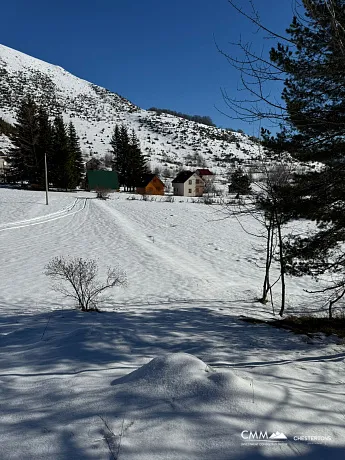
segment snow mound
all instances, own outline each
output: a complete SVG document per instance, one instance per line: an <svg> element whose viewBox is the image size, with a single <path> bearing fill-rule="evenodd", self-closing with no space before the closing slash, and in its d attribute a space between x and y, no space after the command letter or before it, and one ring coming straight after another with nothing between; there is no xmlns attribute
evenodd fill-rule
<svg viewBox="0 0 345 460"><path fill-rule="evenodd" d="M150 395L158 398L179 399L199 399L204 402L217 399L238 399L243 392L243 388L249 386L247 382L233 373L221 374L215 371L209 366L201 360L194 356L186 353L173 353L154 358L154 359L126 376L112 382L112 385L124 385L132 392L139 396Z"/></svg>

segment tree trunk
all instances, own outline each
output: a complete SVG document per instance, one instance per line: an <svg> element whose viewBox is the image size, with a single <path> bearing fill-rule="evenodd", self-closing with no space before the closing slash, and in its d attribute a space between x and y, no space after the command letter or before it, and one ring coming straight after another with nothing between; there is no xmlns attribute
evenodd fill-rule
<svg viewBox="0 0 345 460"><path fill-rule="evenodd" d="M283 245L281 229L281 224L278 219L277 222L278 237L279 249L279 260L280 264L281 286L281 306L279 314L280 316L284 316L283 315L285 308L286 286L285 285L285 265L283 249Z"/></svg>
<svg viewBox="0 0 345 460"><path fill-rule="evenodd" d="M334 302L335 301L330 301L329 306L329 319L332 319L332 309Z"/></svg>
<svg viewBox="0 0 345 460"><path fill-rule="evenodd" d="M266 251L265 274L262 298L260 299L262 303L266 303L268 295L270 291L270 269L273 256L273 238L274 234L273 229L273 221L271 217L267 229L267 238Z"/></svg>
<svg viewBox="0 0 345 460"><path fill-rule="evenodd" d="M334 299L330 301L329 306L329 319L333 319L332 309L334 304L340 300L345 294L345 290L343 290L341 294L340 294Z"/></svg>

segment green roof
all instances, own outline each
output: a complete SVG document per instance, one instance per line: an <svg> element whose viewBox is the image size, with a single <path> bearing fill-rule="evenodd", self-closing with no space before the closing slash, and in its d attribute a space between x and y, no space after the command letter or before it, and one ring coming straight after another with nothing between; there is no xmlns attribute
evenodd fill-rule
<svg viewBox="0 0 345 460"><path fill-rule="evenodd" d="M98 188L102 188L110 190L119 190L119 183L118 176L117 172L113 171L95 170L88 170L87 173L87 186L89 190L94 190Z"/></svg>

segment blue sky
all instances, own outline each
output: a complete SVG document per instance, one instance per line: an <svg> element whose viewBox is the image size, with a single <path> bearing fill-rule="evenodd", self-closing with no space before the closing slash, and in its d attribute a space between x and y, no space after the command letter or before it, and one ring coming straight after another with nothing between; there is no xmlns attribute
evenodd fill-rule
<svg viewBox="0 0 345 460"><path fill-rule="evenodd" d="M242 128L249 134L257 134L257 127L227 118L216 109L227 111L222 98L220 88L225 88L231 94L236 94L239 86L238 75L215 48L214 37L221 48L229 52L233 52L230 42L238 41L240 35L247 41L252 41L261 46L272 46L252 31L248 23L234 13L227 0L100 0L96 1L82 0L61 0L57 2L49 2L41 0L12 0L1 5L0 43L51 63L59 65L76 75L118 93L143 108L155 107L168 108L186 113L211 116L216 124L223 127ZM290 0L254 0L264 23L282 32L287 27L292 17ZM238 0L239 4L246 5L248 0Z"/></svg>

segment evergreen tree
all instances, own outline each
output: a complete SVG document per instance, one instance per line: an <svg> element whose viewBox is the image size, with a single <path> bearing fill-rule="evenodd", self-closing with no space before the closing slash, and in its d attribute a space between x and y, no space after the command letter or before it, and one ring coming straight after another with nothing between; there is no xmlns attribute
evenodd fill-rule
<svg viewBox="0 0 345 460"><path fill-rule="evenodd" d="M296 193L295 210L296 214L316 221L318 230L305 238L297 238L290 246L289 270L296 275L306 273L318 276L327 271L335 273L344 280L345 258L340 248L345 239L345 164L344 160L345 142L345 0L316 0L312 1L302 0L305 11L304 17L294 17L292 23L287 31L290 41L288 45L279 44L271 50L270 57L275 67L287 74L282 96L286 104L287 116L287 124L277 136L270 137L270 132L263 132L266 146L275 151L289 150L292 155L305 159L322 160L325 166L323 170L296 178Z"/></svg>
<svg viewBox="0 0 345 460"><path fill-rule="evenodd" d="M7 122L0 117L0 134L4 134L9 137L15 133L15 129L13 125Z"/></svg>
<svg viewBox="0 0 345 460"><path fill-rule="evenodd" d="M48 180L58 187L66 189L75 188L83 179L84 168L78 136L72 123L66 128L61 115L56 117L51 124L47 111L43 108L37 105L31 97L27 97L22 102L18 115L18 121L11 136L14 147L9 154L9 162L11 166L10 178L14 181L24 181L44 187L45 175L44 156L47 155L48 173Z"/></svg>
<svg viewBox="0 0 345 460"><path fill-rule="evenodd" d="M41 106L38 110L38 134L37 147L38 157L40 160L40 166L37 180L37 184L44 188L45 182L45 173L44 158L46 154L48 162L52 152L52 128L47 111Z"/></svg>
<svg viewBox="0 0 345 460"><path fill-rule="evenodd" d="M133 130L131 137L129 136L127 128L123 125L119 128L116 124L114 131L110 144L111 144L113 156L113 170L118 171L120 184L127 189L132 190L140 183L143 176L147 171L146 164L146 159L141 152L139 142Z"/></svg>
<svg viewBox="0 0 345 460"><path fill-rule="evenodd" d="M231 174L231 183L229 186L229 192L236 193L239 195L248 194L250 193L250 179L249 175L244 173L243 169L239 167Z"/></svg>
<svg viewBox="0 0 345 460"><path fill-rule="evenodd" d="M116 124L114 131L110 144L111 144L113 156L113 170L117 171L119 178L120 185L126 185L127 180L126 176L128 168L127 161L129 153L129 140L127 130L123 125L120 127Z"/></svg>
<svg viewBox="0 0 345 460"><path fill-rule="evenodd" d="M37 149L39 133L38 108L32 97L28 97L23 100L18 112L17 121L14 133L11 137L14 146L11 150L9 156L9 161L11 170L10 174L12 181L29 181L29 183L37 183L42 159L39 157Z"/></svg>
<svg viewBox="0 0 345 460"><path fill-rule="evenodd" d="M128 166L127 181L127 185L132 192L143 180L144 174L148 173L147 162L146 157L142 153L140 147L138 139L133 129L130 141L130 147L129 151L130 155L130 161Z"/></svg>
<svg viewBox="0 0 345 460"><path fill-rule="evenodd" d="M70 160L69 141L67 130L61 115L59 115L53 120L52 152L48 166L50 181L53 182L54 186L59 188L68 189L70 184L71 178L73 175L73 166Z"/></svg>
<svg viewBox="0 0 345 460"><path fill-rule="evenodd" d="M280 141L286 140L286 147L303 158L322 159L328 162L334 159L343 157L345 146L344 132L345 110L345 77L344 73L345 53L345 0L315 0L311 2L307 0L303 0L305 11L304 17L294 17L291 25L287 30L291 41L290 45L278 44L277 48L271 50L270 56L273 63L288 75L282 93L282 97L285 102L288 116L288 125L282 134Z"/></svg>
<svg viewBox="0 0 345 460"><path fill-rule="evenodd" d="M68 183L69 181L69 188L74 188L80 184L84 177L84 170L85 170L80 146L78 137L74 126L72 122L70 122L68 128L69 152L68 161L68 165L67 169L69 176Z"/></svg>

